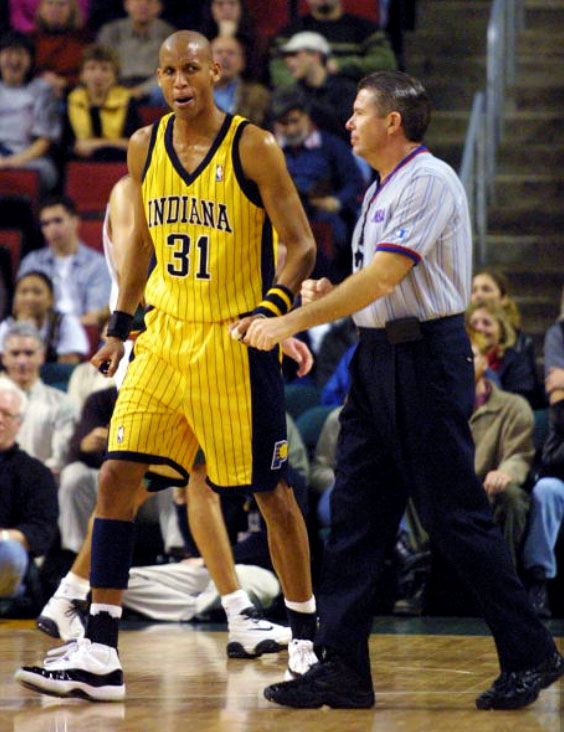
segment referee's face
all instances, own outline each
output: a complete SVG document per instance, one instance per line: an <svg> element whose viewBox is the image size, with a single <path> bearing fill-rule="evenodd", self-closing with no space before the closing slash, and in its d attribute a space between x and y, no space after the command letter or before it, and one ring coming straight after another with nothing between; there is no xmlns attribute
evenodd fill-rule
<svg viewBox="0 0 564 732"><path fill-rule="evenodd" d="M382 115L375 96L371 90L364 88L359 91L353 106L353 112L346 124L346 128L350 133L351 144L354 153L363 158L373 166L377 163L379 154L384 150L389 138L387 131L388 127L388 115Z"/></svg>

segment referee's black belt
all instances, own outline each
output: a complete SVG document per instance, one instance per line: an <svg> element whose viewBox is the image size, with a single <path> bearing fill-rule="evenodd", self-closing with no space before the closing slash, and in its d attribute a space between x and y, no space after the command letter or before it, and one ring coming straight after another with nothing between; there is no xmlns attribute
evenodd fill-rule
<svg viewBox="0 0 564 732"><path fill-rule="evenodd" d="M453 315L426 321L421 321L415 317L402 318L390 321L382 328L376 328L358 327L360 340L373 341L386 341L394 345L422 340L426 336L450 330L457 330L464 325L464 316L461 312Z"/></svg>

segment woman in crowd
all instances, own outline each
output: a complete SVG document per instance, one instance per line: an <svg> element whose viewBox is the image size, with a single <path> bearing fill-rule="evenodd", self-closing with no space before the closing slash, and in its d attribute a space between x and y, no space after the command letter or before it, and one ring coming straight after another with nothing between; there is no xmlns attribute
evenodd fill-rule
<svg viewBox="0 0 564 732"><path fill-rule="evenodd" d="M34 271L24 275L16 282L12 314L0 324L0 351L3 346L4 335L15 321L29 321L37 328L46 347L46 361L57 361L67 363L76 363L89 353L89 342L83 327L75 316L68 314L61 314L54 309L54 290L52 280L42 272Z"/></svg>
<svg viewBox="0 0 564 732"><path fill-rule="evenodd" d="M533 408L538 408L539 381L534 364L527 353L516 349L517 336L506 312L501 305L490 300L483 301L479 300L470 304L466 312L466 325L471 334L475 332L481 333L485 344L485 354L487 358L489 368L496 374L503 389L521 395L527 399Z"/></svg>
<svg viewBox="0 0 564 732"><path fill-rule="evenodd" d="M35 30L32 36L36 51L36 62L38 75L50 84L58 96L62 97L78 83L82 58L85 47L91 40L89 33L83 29L82 15L77 0L41 0L35 18Z"/></svg>
<svg viewBox="0 0 564 732"><path fill-rule="evenodd" d="M266 72L266 66L264 61L265 47L264 39L259 36L254 20L244 0L211 0L204 10L204 15L201 32L210 40L218 37L235 37L244 46L246 63L243 77L263 82Z"/></svg>

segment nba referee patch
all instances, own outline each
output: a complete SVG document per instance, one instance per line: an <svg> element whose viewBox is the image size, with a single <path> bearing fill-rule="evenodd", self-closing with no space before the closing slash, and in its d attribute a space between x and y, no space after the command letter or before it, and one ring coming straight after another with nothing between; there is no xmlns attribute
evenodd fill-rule
<svg viewBox="0 0 564 732"><path fill-rule="evenodd" d="M274 444L273 457L272 459L271 470L276 470L280 469L283 463L287 461L288 457L288 445L287 440L282 440L284 441L279 441Z"/></svg>

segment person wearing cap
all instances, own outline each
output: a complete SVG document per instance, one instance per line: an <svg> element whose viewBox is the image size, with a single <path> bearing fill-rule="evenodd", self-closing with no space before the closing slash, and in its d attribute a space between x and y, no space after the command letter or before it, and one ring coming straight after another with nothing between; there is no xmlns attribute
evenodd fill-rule
<svg viewBox="0 0 564 732"><path fill-rule="evenodd" d="M344 11L342 0L307 0L310 12L283 28L274 36L269 49L269 70L271 84L275 87L292 84L292 77L281 54L281 50L295 34L305 31L312 31L321 35L327 40L331 53L327 68L330 74L339 74L357 82L366 74L373 71L395 69L397 65L396 59L385 33L371 20Z"/></svg>
<svg viewBox="0 0 564 732"><path fill-rule="evenodd" d="M24 34L12 31L2 36L0 40L0 170L12 168L27 168L38 171L43 192L51 190L57 182L57 169L49 154L52 144L59 139L61 128L61 122L57 99L49 84L41 78L34 78L35 53L32 41Z"/></svg>
<svg viewBox="0 0 564 732"><path fill-rule="evenodd" d="M348 141L349 135L345 128L345 124L348 118L348 111L352 106L356 93L356 87L353 81L340 75L330 74L327 67L331 52L328 41L320 34L312 31L302 31L293 35L281 49L284 60L298 89L304 93L310 104L312 118L317 126L339 136Z"/></svg>
<svg viewBox="0 0 564 732"><path fill-rule="evenodd" d="M274 131L285 156L287 167L299 193L310 222L329 222L332 231L333 249L331 253L319 251L314 272L329 275L339 282L350 272L351 252L349 243L352 221L356 218L358 201L363 191L363 181L348 145L338 137L316 127L311 117L307 98L296 88L284 88L274 93L271 108L271 115L274 122Z"/></svg>

